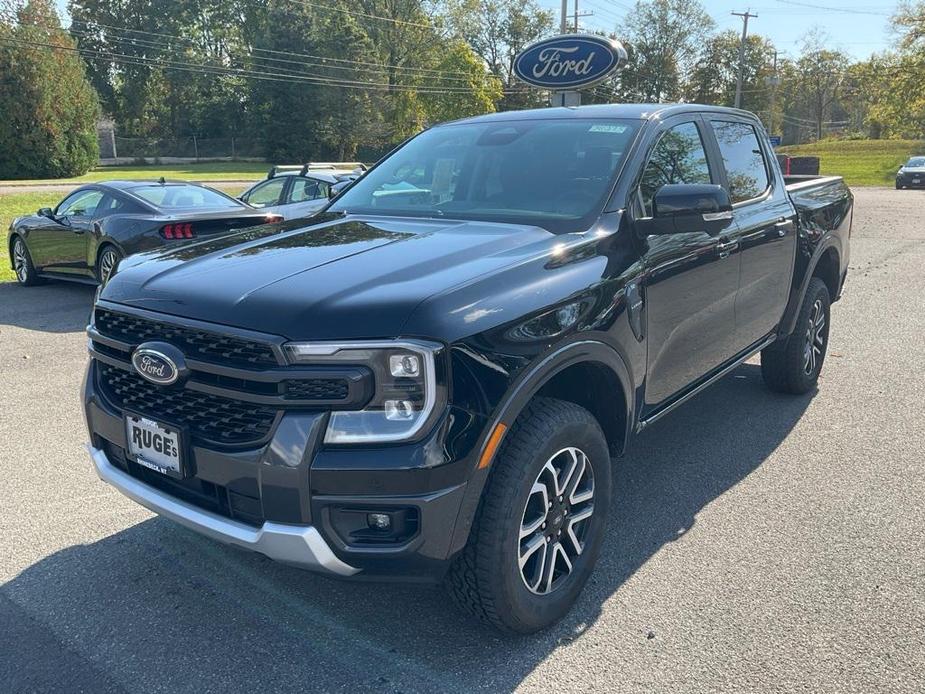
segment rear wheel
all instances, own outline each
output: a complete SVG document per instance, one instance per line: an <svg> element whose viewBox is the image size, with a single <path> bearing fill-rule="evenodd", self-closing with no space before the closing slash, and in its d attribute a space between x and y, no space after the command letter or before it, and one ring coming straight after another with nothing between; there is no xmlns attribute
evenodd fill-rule
<svg viewBox="0 0 925 694"><path fill-rule="evenodd" d="M21 236L16 236L12 249L13 267L17 281L20 285L27 286L33 286L40 283L41 279L38 274L32 262L31 256L24 241Z"/></svg>
<svg viewBox="0 0 925 694"><path fill-rule="evenodd" d="M530 633L548 626L562 618L573 605L593 569L600 550L610 504L611 466L606 440L596 419L585 409L572 403L548 398L536 398L519 417L493 463L493 468L466 547L455 560L445 581L450 594L463 609L507 632Z"/></svg>
<svg viewBox="0 0 925 694"><path fill-rule="evenodd" d="M108 245L103 247L99 255L97 263L97 279L101 285L105 285L109 280L116 269L120 260L122 259L122 254L114 246Z"/></svg>
<svg viewBox="0 0 925 694"><path fill-rule="evenodd" d="M793 332L781 346L775 345L763 351L761 355L762 374L767 386L775 391L799 394L807 392L814 387L818 380L826 354L828 342L830 310L830 297L826 284L815 276L810 282Z"/></svg>

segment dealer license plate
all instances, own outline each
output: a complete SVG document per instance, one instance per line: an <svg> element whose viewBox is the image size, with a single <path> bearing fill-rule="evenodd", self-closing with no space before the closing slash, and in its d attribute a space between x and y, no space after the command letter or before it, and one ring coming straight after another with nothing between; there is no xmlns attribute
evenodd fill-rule
<svg viewBox="0 0 925 694"><path fill-rule="evenodd" d="M919 184L921 181L921 179L919 178L913 178L912 181L913 184Z"/></svg>
<svg viewBox="0 0 925 694"><path fill-rule="evenodd" d="M137 463L163 474L178 478L183 477L181 446L181 432L173 427L137 415L126 415L125 419L129 453L136 459Z"/></svg>

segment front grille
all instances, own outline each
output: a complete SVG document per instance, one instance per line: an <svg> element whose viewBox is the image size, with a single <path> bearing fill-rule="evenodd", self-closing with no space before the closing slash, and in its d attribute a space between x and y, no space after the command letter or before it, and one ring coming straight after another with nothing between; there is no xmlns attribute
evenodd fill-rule
<svg viewBox="0 0 925 694"><path fill-rule="evenodd" d="M134 372L97 361L100 388L108 401L117 408L134 412L170 424L186 427L194 439L222 444L240 444L259 441L268 436L278 413L276 409L198 392L186 388L172 389L152 384Z"/></svg>
<svg viewBox="0 0 925 694"><path fill-rule="evenodd" d="M174 325L154 320L97 308L95 314L95 328L100 334L135 345L152 340L168 342L181 349L187 357L224 365L252 368L258 366L277 366L278 362L271 346L260 342L228 336L204 330Z"/></svg>

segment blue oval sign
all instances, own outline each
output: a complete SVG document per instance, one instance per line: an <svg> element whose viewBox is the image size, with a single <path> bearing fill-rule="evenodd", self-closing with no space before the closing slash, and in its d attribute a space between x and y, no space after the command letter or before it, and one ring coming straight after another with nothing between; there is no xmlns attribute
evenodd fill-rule
<svg viewBox="0 0 925 694"><path fill-rule="evenodd" d="M600 36L579 34L557 36L534 43L522 51L515 60L513 68L516 76L531 85L547 89L564 90L590 86L602 80L624 65L627 59L627 52L620 43Z"/></svg>

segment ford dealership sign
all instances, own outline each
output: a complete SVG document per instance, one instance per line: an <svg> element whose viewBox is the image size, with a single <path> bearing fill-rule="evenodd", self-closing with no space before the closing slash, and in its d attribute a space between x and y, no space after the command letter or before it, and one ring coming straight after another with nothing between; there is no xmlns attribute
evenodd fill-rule
<svg viewBox="0 0 925 694"><path fill-rule="evenodd" d="M625 64L628 55L620 43L600 36L577 34L566 34L546 39L530 45L517 56L514 63L514 73L521 80L537 87L555 90L574 90L589 86L601 81Z"/></svg>

